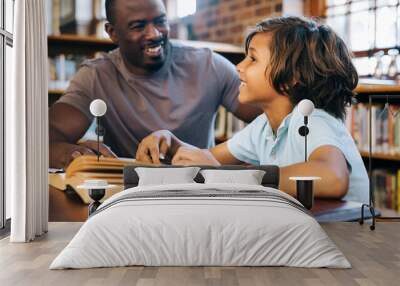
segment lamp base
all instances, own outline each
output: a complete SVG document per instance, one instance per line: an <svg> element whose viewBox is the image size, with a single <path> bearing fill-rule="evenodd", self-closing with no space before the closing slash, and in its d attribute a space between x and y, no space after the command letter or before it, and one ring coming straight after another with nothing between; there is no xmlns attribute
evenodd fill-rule
<svg viewBox="0 0 400 286"><path fill-rule="evenodd" d="M361 226L364 222L364 209L365 207L369 208L370 212L372 216L372 225L370 225L370 230L375 230L375 224L376 220L375 215L375 210L373 206L368 204L363 204L361 208L361 220L360 218L359 222Z"/></svg>
<svg viewBox="0 0 400 286"><path fill-rule="evenodd" d="M314 200L313 187L313 181L311 180L296 180L296 185L297 199L303 204L305 208L309 210L312 209Z"/></svg>
<svg viewBox="0 0 400 286"><path fill-rule="evenodd" d="M100 201L104 196L105 194L105 189L89 189L89 195L93 200L93 202L89 205L88 210L88 212L89 216L94 213L101 204Z"/></svg>
<svg viewBox="0 0 400 286"><path fill-rule="evenodd" d="M301 202L305 208L309 210L312 209L314 200L313 187L313 181L321 179L320 177L308 176L298 176L296 177L289 177L290 180L295 181L296 181L296 190L297 200Z"/></svg>

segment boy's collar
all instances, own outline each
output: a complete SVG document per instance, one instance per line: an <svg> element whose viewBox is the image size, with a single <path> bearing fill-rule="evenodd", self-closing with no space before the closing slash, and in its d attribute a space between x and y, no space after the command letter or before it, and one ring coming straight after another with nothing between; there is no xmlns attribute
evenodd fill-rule
<svg viewBox="0 0 400 286"><path fill-rule="evenodd" d="M271 125L269 124L268 125L268 137L271 137L275 139L279 137L283 132L287 130L290 122L290 120L293 114L293 111L287 115L286 116L282 121L279 126L277 130L277 135L275 136L272 129ZM264 115L269 123L268 116L264 113Z"/></svg>

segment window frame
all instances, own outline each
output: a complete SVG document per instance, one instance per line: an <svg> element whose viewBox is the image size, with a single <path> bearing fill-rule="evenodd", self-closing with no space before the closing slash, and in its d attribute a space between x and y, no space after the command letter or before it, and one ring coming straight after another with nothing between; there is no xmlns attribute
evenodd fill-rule
<svg viewBox="0 0 400 286"><path fill-rule="evenodd" d="M179 16L178 13L178 0L168 0L166 3L167 13L167 17L169 21L175 22L179 21L184 18L192 16L193 14L189 14L184 16ZM197 13L199 1L197 0L196 1L196 8L194 14Z"/></svg>
<svg viewBox="0 0 400 286"><path fill-rule="evenodd" d="M0 237L5 233L9 232L10 225L10 221L6 217L6 199L5 176L5 126L6 128L5 119L5 92L6 56L6 46L13 48L13 34L6 30L6 17L5 13L6 7L6 0L0 0L0 11L1 15L0 28L0 95L0 118L2 119L0 123ZM14 14L15 0L8 0L12 1L13 9L12 8Z"/></svg>
<svg viewBox="0 0 400 286"><path fill-rule="evenodd" d="M393 5L387 5L379 6L378 1L376 0L371 0L368 2L373 2L373 7L369 8L368 11L373 11L373 17L375 22L374 29L374 33L373 37L374 37L372 48L370 48L363 50L355 51L351 51L355 58L362 57L372 57L375 53L379 51L384 51L386 55L389 50L395 48L399 48L400 44L400 17L399 13L400 9L400 1L397 1L397 4ZM378 9L384 7L392 7L397 10L396 25L396 42L395 46L388 47L382 48L376 48L377 43L376 39L377 27L376 23L377 19L377 13ZM344 6L346 10L345 14L346 18L346 22L345 26L346 34L350 36L350 15L355 13L351 11L351 4L359 2L362 0L350 0L346 3L341 5L328 5L327 0L325 0L324 7L325 8L324 17L327 22L330 17L328 15L328 9L334 7L339 7ZM350 39L346 39L346 44L350 45Z"/></svg>

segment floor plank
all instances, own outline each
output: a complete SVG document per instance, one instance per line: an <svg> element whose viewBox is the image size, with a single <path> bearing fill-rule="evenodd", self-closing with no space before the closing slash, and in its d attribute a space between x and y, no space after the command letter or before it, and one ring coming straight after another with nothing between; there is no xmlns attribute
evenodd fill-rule
<svg viewBox="0 0 400 286"><path fill-rule="evenodd" d="M82 285L86 286L95 285L177 286L183 285L208 286L220 285L235 286L296 285L315 286L319 285L380 286L399 285L400 261L400 222L379 222L375 231L370 231L367 225L360 226L356 223L340 223L322 224L323 228L351 262L353 268L345 270L341 269L314 269L279 267L129 267L76 270L62 270L52 271L48 270L50 263L67 244L79 229L82 223L69 223L56 222L49 225L49 233L28 244L20 243L10 243L8 238L0 240L0 285L4 286L31 285Z"/></svg>

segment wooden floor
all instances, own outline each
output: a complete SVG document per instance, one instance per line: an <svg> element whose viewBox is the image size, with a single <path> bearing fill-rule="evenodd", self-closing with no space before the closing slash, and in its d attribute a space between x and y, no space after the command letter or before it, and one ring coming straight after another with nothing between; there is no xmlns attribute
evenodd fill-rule
<svg viewBox="0 0 400 286"><path fill-rule="evenodd" d="M82 223L50 223L48 234L28 244L10 244L8 237L0 241L0 286L35 285L60 285L76 286L99 285L138 285L142 286L159 285L175 286L182 285L247 285L251 286L272 285L373 285L389 286L394 285L400 285L400 223L393 222L389 223L380 222L374 232L370 231L367 225L361 226L357 223L345 223L323 224L323 227L331 238L344 253L354 267L348 270L328 269L311 269L280 267L132 267L77 270L48 270L50 263L79 229Z"/></svg>

